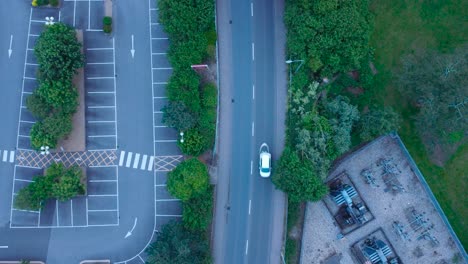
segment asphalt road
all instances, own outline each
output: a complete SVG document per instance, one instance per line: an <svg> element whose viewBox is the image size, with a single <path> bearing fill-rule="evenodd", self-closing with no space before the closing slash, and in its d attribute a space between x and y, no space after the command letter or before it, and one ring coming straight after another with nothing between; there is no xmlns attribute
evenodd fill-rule
<svg viewBox="0 0 468 264"><path fill-rule="evenodd" d="M222 248L215 246L215 258L217 263L278 263L280 259L284 211L284 198L280 192L276 191L270 179L260 178L258 170L258 151L262 143L268 143L274 160L278 158L282 149L282 138L284 138L285 86L284 78L277 78L277 74L285 76L284 69L274 64L283 63L284 54L278 47L282 38L278 39L277 24L281 22L281 16L277 14L275 9L281 1L256 0L258 1L218 1L218 15L229 16L230 24L226 24L227 19L218 18L218 27L220 31L220 38L226 38L232 41L220 40L220 53L222 84L221 121L229 124L221 124L220 178L218 182L218 195L215 240L223 241ZM229 179L227 190L228 196L223 207L223 190L221 185L226 178ZM232 97L230 105L226 105L226 94ZM219 211L225 211L225 215ZM224 228L219 226L225 224Z"/></svg>
<svg viewBox="0 0 468 264"><path fill-rule="evenodd" d="M15 170L14 164L0 163L0 260L32 259L45 261L49 264L76 263L85 259L111 259L112 263L129 260L140 261L139 255L153 237L155 226L155 181L154 172L121 167L117 175L118 217L118 225L110 226L97 226L81 228L10 228L10 212L12 183ZM114 22L116 85L117 116L118 148L154 155L153 117L150 41L149 1L143 1L136 4L130 1L115 1L114 6ZM0 132L0 150L14 150L16 146L16 139L18 128L19 105L20 101L28 35L28 27L31 13L29 1L13 1L8 8L0 8L0 81L2 88L0 99L0 120L2 124ZM94 19L102 14L102 7L99 2L77 2L75 7L73 2L66 2L62 10L61 18L84 29L99 29L99 20ZM7 58L11 35L14 36L12 45L13 51L11 58ZM134 35L135 58L131 57L132 35ZM135 224L135 219L139 219L130 237L125 237ZM87 74L103 74L99 70Z"/></svg>

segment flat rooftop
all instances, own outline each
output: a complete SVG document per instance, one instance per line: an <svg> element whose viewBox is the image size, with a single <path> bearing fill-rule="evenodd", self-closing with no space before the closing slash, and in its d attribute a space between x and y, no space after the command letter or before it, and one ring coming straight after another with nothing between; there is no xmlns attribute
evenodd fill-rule
<svg viewBox="0 0 468 264"><path fill-rule="evenodd" d="M330 196L319 202L307 204L303 232L300 263L332 263L340 263L344 264L357 263L364 263L355 251L368 238L377 237L385 242L399 259L401 263L409 264L418 263L435 264L452 263L465 263L466 252L457 246L458 239L454 237L431 199L431 195L426 191L425 186L413 169L411 161L400 144L399 139L391 136L385 136L377 139L341 159L330 174L326 182L331 183L338 178L343 177L345 181L349 181L358 193L357 197L364 202L373 217L364 224L347 230L336 222L335 209L331 208L331 201Z"/></svg>

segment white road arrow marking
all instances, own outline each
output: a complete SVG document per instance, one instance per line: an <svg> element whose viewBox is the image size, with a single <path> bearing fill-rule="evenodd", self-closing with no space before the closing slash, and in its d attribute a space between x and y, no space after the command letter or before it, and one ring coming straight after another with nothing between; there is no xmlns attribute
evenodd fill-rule
<svg viewBox="0 0 468 264"><path fill-rule="evenodd" d="M131 53L133 59L134 57L135 52L134 45L134 35L131 35L131 42L132 46Z"/></svg>
<svg viewBox="0 0 468 264"><path fill-rule="evenodd" d="M134 223L132 229L128 232L127 233L125 236L125 238L127 238L132 235L132 233L135 228L137 224L137 218L135 218Z"/></svg>
<svg viewBox="0 0 468 264"><path fill-rule="evenodd" d="M11 35L10 38L10 45L8 50L8 54L9 58L11 57L12 53L12 47L13 35Z"/></svg>

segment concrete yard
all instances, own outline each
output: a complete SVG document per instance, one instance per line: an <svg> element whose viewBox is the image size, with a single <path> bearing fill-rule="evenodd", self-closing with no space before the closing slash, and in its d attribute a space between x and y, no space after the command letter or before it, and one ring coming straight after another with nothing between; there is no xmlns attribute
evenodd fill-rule
<svg viewBox="0 0 468 264"><path fill-rule="evenodd" d="M365 263L352 252L351 247L358 248L364 239L376 236L381 238L399 258L401 263L411 264L416 263L434 263L438 264L447 263L463 263L466 258L466 252L458 247L455 238L437 210L423 184L411 167L411 163L397 139L391 136L385 136L374 141L342 159L335 167L328 177L327 182L331 181L345 172L368 209L374 218L348 232L342 232L326 204L330 204L330 196L326 197L324 201L307 204L303 233L301 256L301 263ZM395 164L397 170L395 182L400 184L404 191L398 192L388 188L383 179L383 167L377 165L381 159L387 159ZM367 183L361 173L365 169L371 171L375 180L374 187ZM425 222L423 226L418 226L413 222L413 214L420 214ZM407 237L400 236L393 226L396 221L402 226L401 230ZM433 245L432 241L425 239L424 234L428 237L433 237L438 245ZM341 234L345 235L340 239Z"/></svg>

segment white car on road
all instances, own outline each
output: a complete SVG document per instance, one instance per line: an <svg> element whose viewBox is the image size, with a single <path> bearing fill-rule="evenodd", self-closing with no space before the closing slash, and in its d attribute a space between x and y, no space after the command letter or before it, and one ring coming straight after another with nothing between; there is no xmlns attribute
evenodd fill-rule
<svg viewBox="0 0 468 264"><path fill-rule="evenodd" d="M271 174L271 153L270 155L268 144L264 143L260 146L259 155L259 166L260 176L266 178L270 176Z"/></svg>

